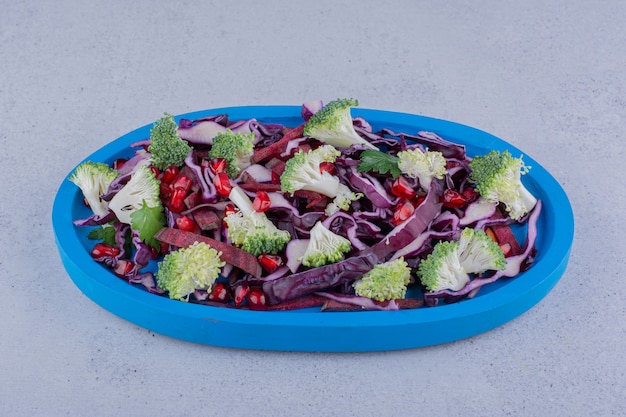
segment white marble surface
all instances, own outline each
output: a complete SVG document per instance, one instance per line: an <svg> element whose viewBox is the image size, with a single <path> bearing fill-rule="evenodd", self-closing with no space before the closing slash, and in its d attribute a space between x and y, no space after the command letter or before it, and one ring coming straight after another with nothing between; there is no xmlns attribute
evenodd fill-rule
<svg viewBox="0 0 626 417"><path fill-rule="evenodd" d="M0 416L194 416L198 415L259 416L333 415L342 416L625 416L626 362L623 355L626 340L624 260L624 176L626 109L626 3L621 1L379 1L151 2L143 1L62 1L18 2L0 1L0 105L3 178L0 195ZM568 269L554 290L530 311L501 327L472 338L440 346L395 352L352 354L261 352L196 345L157 335L114 316L85 297L68 278L56 251L50 220L52 202L61 180L81 159L118 136L153 121L165 111L176 114L213 107L248 104L298 104L306 100L356 96L364 107L409 112L457 121L493 133L526 151L556 177L571 198L576 218L576 236Z"/></svg>

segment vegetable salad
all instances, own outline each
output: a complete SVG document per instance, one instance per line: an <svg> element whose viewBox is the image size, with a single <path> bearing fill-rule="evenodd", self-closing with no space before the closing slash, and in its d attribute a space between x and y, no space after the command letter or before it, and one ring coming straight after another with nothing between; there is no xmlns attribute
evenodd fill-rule
<svg viewBox="0 0 626 417"><path fill-rule="evenodd" d="M463 144L453 143L433 132L395 132L386 128L375 131L365 118L352 116L351 109L359 105L356 99L338 99L325 104L318 100L301 105L301 124L292 127L254 119L231 120L226 113L193 120L175 118L167 113L153 124L149 137L130 145L129 157L107 164L100 161L85 161L68 178L81 190L92 215L73 221L77 227L90 227L91 257L118 276L157 295L180 301L223 307L259 310L285 310L320 306L322 311L390 310L431 307L474 297L482 287L501 279L510 279L532 266L536 250L537 222L542 203L523 185L523 176L530 170L521 157L493 150L484 155L468 156ZM524 241L517 241L514 229L526 225Z"/></svg>

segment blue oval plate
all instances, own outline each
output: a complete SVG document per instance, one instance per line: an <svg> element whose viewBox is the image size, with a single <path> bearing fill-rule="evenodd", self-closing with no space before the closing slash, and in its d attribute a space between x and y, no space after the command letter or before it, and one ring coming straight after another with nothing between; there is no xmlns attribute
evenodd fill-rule
<svg viewBox="0 0 626 417"><path fill-rule="evenodd" d="M481 290L476 297L453 304L413 310L348 312L321 312L317 309L273 312L230 309L180 302L150 293L117 277L103 266L93 261L88 253L94 242L87 239L89 227L74 227L72 220L88 217L90 213L83 203L81 191L66 178L60 186L53 205L52 221L60 257L71 279L82 292L100 306L133 323L161 334L188 341L217 346L266 350L356 352L406 349L440 344L470 337L502 325L533 307L554 287L566 269L574 234L573 212L565 192L551 175L529 156L524 155L524 161L533 168L523 178L525 186L544 204L538 224L537 255L532 268L512 279L500 280ZM521 151L493 135L461 124L410 114L354 108L352 116L363 116L376 130L385 127L397 132L415 133L422 130L434 132L448 140L466 145L469 156L485 153L492 149L509 151L520 156ZM195 119L209 115L227 113L230 120L254 118L263 122L296 126L301 123L300 106L249 106L207 110L181 115L176 118ZM129 146L132 142L149 137L150 124L129 133L101 148L85 159L110 163L120 157L129 157L132 153Z"/></svg>

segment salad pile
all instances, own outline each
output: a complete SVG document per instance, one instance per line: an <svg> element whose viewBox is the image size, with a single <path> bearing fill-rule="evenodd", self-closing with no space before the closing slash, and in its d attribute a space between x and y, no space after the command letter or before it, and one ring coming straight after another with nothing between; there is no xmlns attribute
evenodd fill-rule
<svg viewBox="0 0 626 417"><path fill-rule="evenodd" d="M543 204L522 184L522 177L530 169L520 157L494 150L482 155L468 156L463 145L448 141L432 132L395 132L385 128L375 131L364 117L353 117L350 110L359 104L356 99L338 99L325 104L320 101L303 103L300 126L265 123L258 119L230 120L228 113L178 122L167 113L152 126L149 137L130 145L129 157L111 162L85 161L68 177L80 189L92 215L73 221L76 226L90 226L88 238L94 241L90 256L129 283L141 285L149 292L181 301L233 308L261 310L284 310L318 306L323 311L395 310L450 303L475 296L481 287L502 278L512 278L531 266L536 254L537 221ZM519 243L513 230L524 226L525 240Z"/></svg>

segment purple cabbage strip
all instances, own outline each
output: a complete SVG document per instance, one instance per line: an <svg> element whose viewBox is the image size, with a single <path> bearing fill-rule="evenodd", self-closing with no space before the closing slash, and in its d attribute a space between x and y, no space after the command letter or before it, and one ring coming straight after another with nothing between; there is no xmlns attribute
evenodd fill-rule
<svg viewBox="0 0 626 417"><path fill-rule="evenodd" d="M459 231L454 229L443 232L439 232L432 230L423 233L407 245L394 253L390 259L390 261L403 257L408 258L415 257L430 247L432 239L454 239L455 235L460 233Z"/></svg>
<svg viewBox="0 0 626 417"><path fill-rule="evenodd" d="M378 208L388 208L393 206L396 199L389 195L381 183L375 178L369 175L358 173L354 167L351 167L351 171L347 178L354 189L364 194L367 199L372 202L373 205Z"/></svg>
<svg viewBox="0 0 626 417"><path fill-rule="evenodd" d="M129 278L129 282L133 284L139 284L144 286L148 292L159 295L165 294L165 291L158 287L153 273L151 272L144 272L146 273L141 273Z"/></svg>
<svg viewBox="0 0 626 417"><path fill-rule="evenodd" d="M148 265L152 258L152 250L150 246L141 240L139 236L139 232L132 230L132 242L136 250L133 257L133 262L135 263L137 271Z"/></svg>
<svg viewBox="0 0 626 417"><path fill-rule="evenodd" d="M446 290L437 291L423 294L428 305L437 305L436 299L452 297L456 298L465 296L470 294L473 296L477 293L478 289L485 285L492 283L503 277L513 277L519 274L522 268L531 254L535 247L537 235L537 223L542 207L541 201L539 199L528 219L528 225L527 238L524 252L518 255L506 258L507 264L505 270L497 271L491 276L486 278L474 278L462 289L458 291Z"/></svg>
<svg viewBox="0 0 626 417"><path fill-rule="evenodd" d="M444 189L442 180L432 181L425 199L415 210L412 216L396 227L384 238L369 249L375 253L379 259L385 259L391 254L399 250L409 244L425 231L431 223L440 213L442 205L440 199Z"/></svg>
<svg viewBox="0 0 626 417"><path fill-rule="evenodd" d="M300 297L340 285L346 283L353 282L372 269L380 260L374 253L367 253L349 258L339 262L308 270L269 281L263 283L262 289L268 298L269 304L275 304Z"/></svg>
<svg viewBox="0 0 626 417"><path fill-rule="evenodd" d="M301 111L301 116L304 121L308 121L312 115L316 113L323 108L323 101L319 100L314 101L309 101L302 104Z"/></svg>
<svg viewBox="0 0 626 417"><path fill-rule="evenodd" d="M194 161L195 152L191 151L187 156L184 161L186 165L191 169L195 176L196 180L200 187L202 191L201 196L204 203L214 202L217 198L217 192L213 183L209 178L207 178L209 170L205 170L199 165Z"/></svg>
<svg viewBox="0 0 626 417"><path fill-rule="evenodd" d="M353 295L348 295L325 292L316 292L315 294L342 303L361 307L365 310L373 310L392 311L399 310L399 304L394 300L390 300L388 303L384 305L376 303L370 298Z"/></svg>
<svg viewBox="0 0 626 417"><path fill-rule="evenodd" d="M190 125L186 123L182 126L179 125L177 132L178 136L191 144L198 145L210 145L213 139L217 134L226 132L226 127L222 124L212 119L199 119Z"/></svg>
<svg viewBox="0 0 626 417"><path fill-rule="evenodd" d="M151 154L147 152L143 151L137 151L134 156L127 160L121 167L117 169L118 172L121 177L129 176L133 173L138 169L140 165L147 164L151 158Z"/></svg>
<svg viewBox="0 0 626 417"><path fill-rule="evenodd" d="M110 211L104 216L100 216L93 214L85 219L73 220L73 224L77 226L91 226L104 225L116 219L115 214Z"/></svg>
<svg viewBox="0 0 626 417"><path fill-rule="evenodd" d="M357 235L358 231L358 225L357 221L353 217L348 214L344 212L339 211L322 221L323 226L337 234L336 228L332 226L336 220L341 219L340 223L342 223L340 228L345 230L346 237L349 239L353 247L360 251L369 247L359 239ZM343 223L345 223L345 221L353 223L348 227L343 227Z"/></svg>
<svg viewBox="0 0 626 417"><path fill-rule="evenodd" d="M465 146L448 141L435 134L436 133L422 131L418 132L417 136L404 133L396 133L388 129L382 129L383 134L399 138L401 142L410 141L426 145L431 151L438 151L442 153L445 158L454 158L462 160L466 159Z"/></svg>

